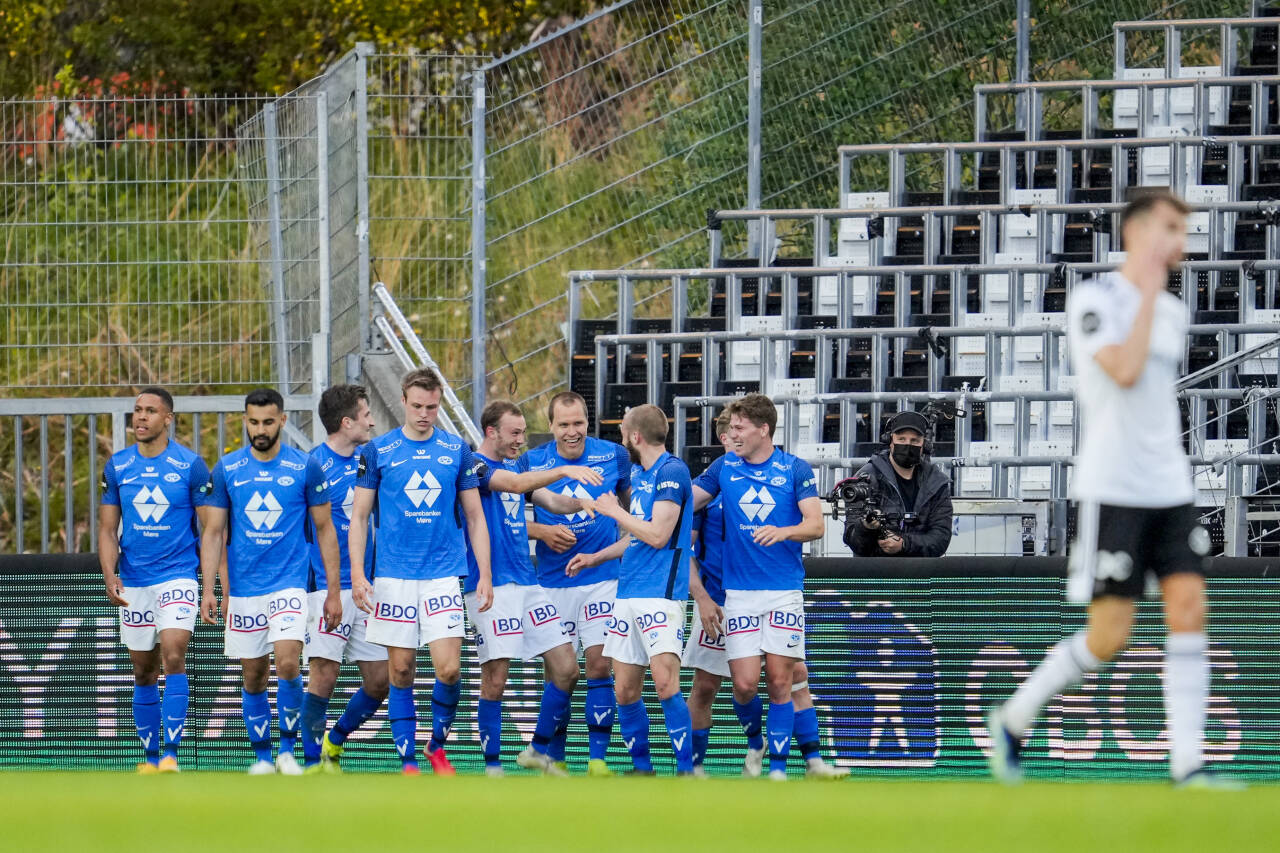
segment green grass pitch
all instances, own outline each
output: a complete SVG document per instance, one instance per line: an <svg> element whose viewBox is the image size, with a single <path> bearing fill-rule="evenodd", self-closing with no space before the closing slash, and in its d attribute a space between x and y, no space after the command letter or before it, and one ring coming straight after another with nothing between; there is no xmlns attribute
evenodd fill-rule
<svg viewBox="0 0 1280 853"><path fill-rule="evenodd" d="M727 779L613 779L509 777L407 778L386 774L350 774L339 777L251 777L220 772L144 778L126 773L27 771L0 773L0 821L9 850L149 851L400 851L591 851L595 853L686 851L857 851L895 853L970 851L1105 853L1112 851L1259 851L1280 847L1280 786L1264 786L1237 793L1171 790L1168 785L1144 783L1031 783L1011 790L985 781L852 780L840 783Z"/></svg>

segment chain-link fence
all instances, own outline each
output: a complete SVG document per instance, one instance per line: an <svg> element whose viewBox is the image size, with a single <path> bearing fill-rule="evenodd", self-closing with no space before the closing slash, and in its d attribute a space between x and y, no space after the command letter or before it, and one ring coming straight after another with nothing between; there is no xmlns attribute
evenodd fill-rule
<svg viewBox="0 0 1280 853"><path fill-rule="evenodd" d="M9 395L115 393L120 387L164 383L179 391L265 383L273 380L272 296L262 288L251 233L257 223L245 191L261 176L242 183L235 169L235 125L269 103L261 98L121 97L58 97L0 102L0 219L4 228L4 251L0 261L0 385Z"/></svg>

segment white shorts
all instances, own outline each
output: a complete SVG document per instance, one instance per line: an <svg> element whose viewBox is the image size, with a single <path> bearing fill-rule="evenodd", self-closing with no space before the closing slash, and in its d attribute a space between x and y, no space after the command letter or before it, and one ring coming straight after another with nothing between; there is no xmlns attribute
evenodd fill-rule
<svg viewBox="0 0 1280 853"><path fill-rule="evenodd" d="M232 596L228 597L228 607L225 646L225 655L231 658L252 659L267 656L275 642L293 640L304 643L307 623L307 593L301 588L291 588L268 594L243 597Z"/></svg>
<svg viewBox="0 0 1280 853"><path fill-rule="evenodd" d="M197 583L195 579L182 578L142 587L123 587L122 598L129 602L128 606L119 608L121 642L132 651L150 651L158 645L160 631L172 629L193 632L199 603Z"/></svg>
<svg viewBox="0 0 1280 853"><path fill-rule="evenodd" d="M796 590L727 590L724 608L726 628L726 659L730 661L770 653L803 660L805 656L805 628L803 592Z"/></svg>
<svg viewBox="0 0 1280 853"><path fill-rule="evenodd" d="M326 629L323 609L327 590L318 590L308 593L308 606L310 617L307 623L304 652L304 661L313 658L320 658L337 662L382 661L387 659L386 647L368 642L366 638L368 615L354 603L352 593L348 588L340 591L343 612L342 621L333 632Z"/></svg>
<svg viewBox="0 0 1280 853"><path fill-rule="evenodd" d="M681 664L686 668L701 670L720 677L729 677L730 673L725 649L726 639L723 633L714 640L704 632L702 625L700 609L696 601L693 606L693 619L689 633L689 640L685 647Z"/></svg>
<svg viewBox="0 0 1280 853"><path fill-rule="evenodd" d="M454 577L429 580L417 580L375 577L373 585L374 610L368 621L366 640L387 647L415 649L440 639L465 636L463 601L458 578Z"/></svg>
<svg viewBox="0 0 1280 853"><path fill-rule="evenodd" d="M544 589L548 597L555 606L569 635L569 641L576 651L606 644L608 621L612 618L617 589L617 579L584 586Z"/></svg>
<svg viewBox="0 0 1280 853"><path fill-rule="evenodd" d="M684 645L684 603L660 598L625 598L616 600L603 652L606 657L625 664L647 665L651 658L663 653L682 654Z"/></svg>
<svg viewBox="0 0 1280 853"><path fill-rule="evenodd" d="M540 585L521 585L512 583L495 587L492 607L483 613L479 613L475 592L466 594L467 615L475 629L478 661L482 663L499 659L531 661L551 649L572 642L557 610Z"/></svg>

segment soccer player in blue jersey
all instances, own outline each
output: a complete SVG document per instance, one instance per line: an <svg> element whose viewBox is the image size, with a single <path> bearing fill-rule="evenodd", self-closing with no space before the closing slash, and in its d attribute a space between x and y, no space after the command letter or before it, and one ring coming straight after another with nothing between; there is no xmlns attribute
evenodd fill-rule
<svg viewBox="0 0 1280 853"><path fill-rule="evenodd" d="M547 754L553 737L567 725L571 696L579 676L577 658L560 615L540 585L531 560L525 520L525 493L531 493L532 501L556 513L571 514L583 509L580 500L552 493L544 487L566 476L591 487L602 483L601 475L584 466L566 466L535 472L526 470L527 459L519 454L525 439L526 421L520 409L510 401L489 402L480 416L484 438L475 455L484 464L479 470L479 489L489 531L494 604L485 614L478 611L479 568L473 554L468 555L469 572L463 589L470 619L474 627L482 678L476 718L488 776L503 776L500 751L502 703L512 659L543 658L545 681L539 713L531 744L517 756L518 765L554 776L565 773Z"/></svg>
<svg viewBox="0 0 1280 853"><path fill-rule="evenodd" d="M629 409L621 425L623 441L632 462L630 513L621 507L610 493L593 501L600 514L613 519L629 537L622 556L616 600L603 653L613 661L620 730L637 774L653 775L649 744L649 719L641 698L646 666L650 670L676 760L677 775L692 775L693 765L690 711L680 691L680 662L684 644L685 603L689 594L689 563L692 520L692 486L687 465L664 450L668 429L666 416L657 406L648 404ZM586 562L580 554L568 566L571 574Z"/></svg>
<svg viewBox="0 0 1280 853"><path fill-rule="evenodd" d="M307 623L307 584L310 565L310 535L318 542L326 574L326 594L322 604L326 625L331 630L342 622L338 545L320 463L303 452L279 443L286 417L282 395L270 388L250 392L245 401L245 426L251 446L226 454L215 466L201 500L208 510L201 545L202 586L201 619L208 624L217 623L218 605L214 595L214 581L225 554L227 571L226 656L241 659L243 675L243 712L246 731L256 756L250 775L303 773L292 751L298 738L303 694L300 660ZM272 764L271 711L267 693L271 652L275 659L281 750Z"/></svg>
<svg viewBox="0 0 1280 853"><path fill-rule="evenodd" d="M388 711L394 741L405 775L419 774L416 750L417 713L413 691L418 647L427 646L436 676L432 694L432 735L424 751L436 775L455 775L444 748L453 723L461 691L461 645L465 630L459 577L467 574L466 528L477 564L476 608L481 614L491 608L493 597L488 530L478 490L477 461L464 440L435 426L443 385L434 371L425 368L409 372L402 381L404 424L398 429L377 438L362 448L349 534L353 602L371 615L365 639L388 648L390 681ZM374 579L371 585L363 570L370 520L376 500L378 529Z"/></svg>
<svg viewBox="0 0 1280 853"><path fill-rule="evenodd" d="M702 766L708 745L712 718L712 705L724 678L731 677L725 651L724 619L723 556L726 535L722 495L718 495L699 514L695 522L695 559L692 565L690 584L694 605L694 618L682 665L694 670L689 702L693 726L695 775L703 775ZM806 765L806 776L813 778L838 779L848 776L849 770L829 764L821 756L817 714L808 685L808 671L804 662L796 662L793 676L792 699L795 709L794 740L801 749ZM760 776L764 751L762 740L758 747L748 750L744 776ZM729 414L723 411L715 421L716 434L726 453L732 452L729 440Z"/></svg>
<svg viewBox="0 0 1280 853"><path fill-rule="evenodd" d="M695 509L700 511L718 495L722 496L725 536L723 572L726 655L733 683L734 710L749 740L748 773L753 755L760 755L762 704L758 696L762 653L770 703L767 726L771 779L783 780L796 717L792 694L796 665L804 660L804 620L802 543L822 537L825 522L813 472L809 464L774 447L772 439L778 416L771 399L761 394L749 394L728 404L730 453L717 459L694 483Z"/></svg>
<svg viewBox="0 0 1280 853"><path fill-rule="evenodd" d="M325 625L322 611L328 588L319 543L312 542L308 594L309 617L303 654L308 666L308 681L302 707L302 724L305 773L341 771L338 762L346 739L378 710L388 693L387 649L366 640L368 614L352 603L351 578L347 540L358 466L358 447L370 440L374 425L366 390L360 385L341 384L325 390L319 401L318 414L328 436L310 454L320 465L338 539L340 558L342 621L332 629ZM343 658L358 664L363 684L352 696L332 731L326 732L326 713ZM372 573L373 549L367 548L364 562L366 574Z"/></svg>
<svg viewBox="0 0 1280 853"><path fill-rule="evenodd" d="M208 479L208 468L198 455L168 438L173 419L173 399L166 389L148 386L136 398L132 419L135 444L115 453L104 466L98 536L99 558L108 600L120 608L121 640L129 650L134 675L133 716L146 759L137 767L141 773L178 772L178 749L184 732L189 700L185 659L198 608L196 576L199 568L197 516L204 517L198 494ZM162 701L157 681L163 668L165 687Z"/></svg>
<svg viewBox="0 0 1280 853"><path fill-rule="evenodd" d="M529 525L529 536L536 540L538 578L569 630L572 644L584 650L587 684L585 713L589 736L588 776L607 776L611 773L605 761L616 711L610 660L603 653L608 621L612 615L620 560L601 553L619 541L619 531L615 520L583 511L563 516L535 506L535 524ZM592 499L613 492L622 506L630 506L629 481L631 465L627 451L616 443L588 436L587 405L581 396L573 392L562 392L553 397L548 407L548 419L554 440L527 452L524 461L529 471L543 471L569 465L583 465L597 471L603 479L599 485L590 485L563 478L548 487L550 491L569 497ZM564 733L555 737L549 752L554 762L564 760ZM571 560L582 554L585 560L575 576L565 572Z"/></svg>

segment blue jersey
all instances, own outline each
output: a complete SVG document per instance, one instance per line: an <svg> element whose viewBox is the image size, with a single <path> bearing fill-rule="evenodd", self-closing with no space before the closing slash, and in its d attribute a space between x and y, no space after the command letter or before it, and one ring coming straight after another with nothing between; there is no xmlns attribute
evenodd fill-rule
<svg viewBox="0 0 1280 853"><path fill-rule="evenodd" d="M296 448L281 446L275 457L267 462L259 461L248 447L226 454L215 466L202 499L206 505L227 509L229 526L227 550L229 594L238 597L258 596L293 588L306 588L309 576L311 527L308 508L328 503L323 472L318 461Z"/></svg>
<svg viewBox="0 0 1280 853"><path fill-rule="evenodd" d="M362 447L357 487L377 491L378 544L374 566L378 576L398 579L427 580L461 576L467 574L467 551L464 532L465 520L459 500L462 491L479 488L474 454L462 439L435 426L429 438L419 441L409 439L401 428L377 438Z"/></svg>
<svg viewBox="0 0 1280 853"><path fill-rule="evenodd" d="M351 572L348 541L351 509L354 501L354 492L359 461L359 448L352 456L342 456L323 442L311 451L311 456L318 461L325 480L325 494L331 506L331 514L339 545L340 558L341 590L351 589ZM310 554L310 577L309 590L327 590L327 581L319 545L313 538ZM365 576L371 580L374 550L371 539L366 545L364 564Z"/></svg>
<svg viewBox="0 0 1280 853"><path fill-rule="evenodd" d="M699 535L696 550L701 581L707 593L716 604L723 606L725 602L725 594L723 586L723 555L725 536L723 502L721 496L717 495L698 515L697 524Z"/></svg>
<svg viewBox="0 0 1280 853"><path fill-rule="evenodd" d="M689 592L689 564L692 523L692 486L688 469L684 462L664 452L647 471L639 464L632 468L630 514L646 521L652 521L655 503L668 501L679 506L679 516L670 538L660 547L656 548L633 536L621 560L617 598L660 598L678 601L687 600Z"/></svg>
<svg viewBox="0 0 1280 853"><path fill-rule="evenodd" d="M581 512L566 516L559 515L535 506L535 522L546 525L565 525L576 535L576 544L568 551L560 555L540 540L536 547L538 577L540 585L551 588L589 585L618 578L619 560L608 561L595 568L585 570L572 578L565 575L565 569L571 558L578 553L595 553L615 543L620 538L616 522L600 514L592 518ZM600 486L588 486L568 478L561 478L548 487L552 492L570 497L594 497L628 488L630 484L631 461L625 448L616 443L592 437L586 437L582 455L576 459L566 459L558 453L554 441L528 451L518 461L522 470L539 471L566 465L581 465L595 469L604 479Z"/></svg>
<svg viewBox="0 0 1280 853"><path fill-rule="evenodd" d="M529 552L525 515L525 498L523 494L493 491L488 486L493 471L500 469L516 474L520 472L517 463L510 460L495 460L478 453L474 457L484 464L479 471L479 490L489 533L492 579L493 587L509 584L536 585L537 579ZM479 569L469 546L467 556L468 572L464 587L465 592L474 591L479 579Z"/></svg>
<svg viewBox="0 0 1280 853"><path fill-rule="evenodd" d="M816 482L811 466L802 460L775 448L771 456L760 465L752 465L731 453L718 458L694 483L713 496L721 495L723 499L725 546L723 556L723 588L730 590L799 590L803 588L802 543L786 541L767 547L756 544L752 538L755 531L764 526L786 527L798 524L802 519L799 502L817 495Z"/></svg>
<svg viewBox="0 0 1280 853"><path fill-rule="evenodd" d="M199 556L195 509L200 503L200 493L210 476L204 460L189 449L170 441L164 452L153 458L143 457L134 445L115 453L104 466L101 503L121 507L120 558L117 571L124 584L132 587L147 586L175 579L197 577Z"/></svg>

